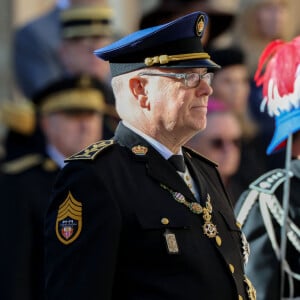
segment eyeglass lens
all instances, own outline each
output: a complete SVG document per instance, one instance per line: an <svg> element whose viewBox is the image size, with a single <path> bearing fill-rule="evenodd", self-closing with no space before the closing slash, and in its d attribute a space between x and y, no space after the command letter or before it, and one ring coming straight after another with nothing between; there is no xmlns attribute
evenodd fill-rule
<svg viewBox="0 0 300 300"><path fill-rule="evenodd" d="M187 73L186 75L185 82L186 86L190 87L194 87L198 86L199 82L202 80L206 82L206 83L210 85L213 77L213 73L197 74L199 73Z"/></svg>

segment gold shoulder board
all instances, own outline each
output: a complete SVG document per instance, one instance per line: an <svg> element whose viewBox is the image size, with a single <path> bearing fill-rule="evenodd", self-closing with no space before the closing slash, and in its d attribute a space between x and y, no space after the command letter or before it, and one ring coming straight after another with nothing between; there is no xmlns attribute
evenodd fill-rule
<svg viewBox="0 0 300 300"><path fill-rule="evenodd" d="M29 154L13 160L3 163L2 168L3 173L10 174L10 175L14 174L18 174L29 169L38 165L42 162L43 158L40 154Z"/></svg>
<svg viewBox="0 0 300 300"><path fill-rule="evenodd" d="M83 150L73 155L66 159L65 158L65 162L67 162L77 160L92 160L96 158L98 154L108 147L114 144L114 141L112 140L103 140L98 142L97 142L89 146Z"/></svg>

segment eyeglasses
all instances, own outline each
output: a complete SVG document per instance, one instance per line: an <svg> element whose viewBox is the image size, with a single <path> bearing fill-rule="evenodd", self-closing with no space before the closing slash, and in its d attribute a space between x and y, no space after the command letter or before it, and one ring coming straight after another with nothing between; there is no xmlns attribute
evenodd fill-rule
<svg viewBox="0 0 300 300"><path fill-rule="evenodd" d="M226 144L228 144L232 145L237 148L240 148L241 146L241 138L229 139L226 140L221 138L214 138L209 141L209 142L212 147L217 150L220 150L224 148Z"/></svg>
<svg viewBox="0 0 300 300"><path fill-rule="evenodd" d="M198 86L201 80L205 81L208 85L211 85L211 82L213 78L213 73L206 73L202 74L196 73L158 73L142 72L137 75L142 76L158 76L174 78L181 80L184 79L184 83L186 87L193 88Z"/></svg>

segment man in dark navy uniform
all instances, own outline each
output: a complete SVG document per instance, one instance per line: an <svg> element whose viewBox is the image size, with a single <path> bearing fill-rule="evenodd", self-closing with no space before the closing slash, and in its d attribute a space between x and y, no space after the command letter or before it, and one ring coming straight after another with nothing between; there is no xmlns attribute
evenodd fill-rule
<svg viewBox="0 0 300 300"><path fill-rule="evenodd" d="M167 24L139 31L94 52L97 56L110 62L112 74L112 85L116 99L116 108L122 120L111 140L100 141L67 159L68 163L58 177L46 218L45 228L46 240L46 300L73 299L105 300L114 299L147 300L170 299L174 300L215 299L229 300L255 299L255 290L244 273L244 263L247 253L247 242L241 238L241 232L233 214L233 210L215 164L192 150L181 146L194 135L205 128L208 98L212 91L210 84L212 73L219 66L212 61L201 45L201 38L208 20L205 13L195 12Z"/></svg>

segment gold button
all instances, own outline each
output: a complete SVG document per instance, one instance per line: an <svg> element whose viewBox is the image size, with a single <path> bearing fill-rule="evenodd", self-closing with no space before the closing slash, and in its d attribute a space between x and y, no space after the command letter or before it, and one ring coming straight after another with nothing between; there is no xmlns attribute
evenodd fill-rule
<svg viewBox="0 0 300 300"><path fill-rule="evenodd" d="M218 246L221 246L222 242L222 241L221 237L217 235L215 238L215 240Z"/></svg>
<svg viewBox="0 0 300 300"><path fill-rule="evenodd" d="M231 264L229 264L229 266L231 273L234 273L234 266Z"/></svg>
<svg viewBox="0 0 300 300"><path fill-rule="evenodd" d="M187 174L185 177L188 182L190 179L190 178Z"/></svg>
<svg viewBox="0 0 300 300"><path fill-rule="evenodd" d="M236 226L240 229L242 228L242 225L238 222L236 222Z"/></svg>
<svg viewBox="0 0 300 300"><path fill-rule="evenodd" d="M243 297L239 295L239 299L238 297L239 300L243 300Z"/></svg>
<svg viewBox="0 0 300 300"><path fill-rule="evenodd" d="M46 159L43 164L43 167L45 171L50 171L48 172L54 171L58 169L58 167L54 161L50 159Z"/></svg>
<svg viewBox="0 0 300 300"><path fill-rule="evenodd" d="M169 219L167 218L162 218L161 221L162 224L165 225L169 224Z"/></svg>

